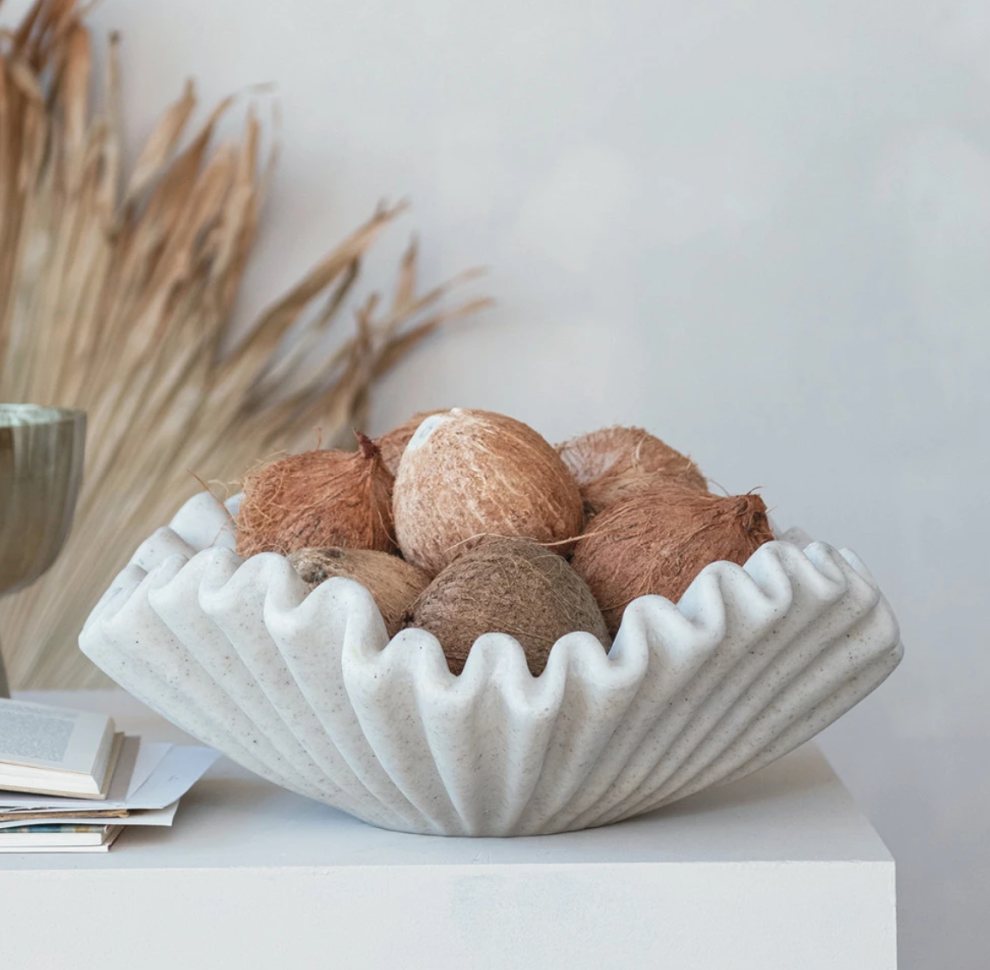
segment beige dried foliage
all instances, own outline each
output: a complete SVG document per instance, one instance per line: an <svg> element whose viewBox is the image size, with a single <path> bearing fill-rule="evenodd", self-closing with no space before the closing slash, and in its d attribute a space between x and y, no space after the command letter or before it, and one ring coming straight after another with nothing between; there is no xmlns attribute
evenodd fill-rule
<svg viewBox="0 0 990 970"><path fill-rule="evenodd" d="M370 389L389 369L444 323L472 313L488 301L477 299L449 307L443 301L460 278L419 296L415 241L402 260L392 301L369 297L357 311L354 332L333 344L326 331L348 313L363 258L403 206L383 206L259 318L231 353L224 350L238 289L258 230L259 214L273 166L260 148L264 132L252 109L238 137L217 143L216 133L232 99L219 104L189 138L186 133L198 101L191 81L152 132L130 174L122 169L118 38L110 37L102 84L95 84L91 39L78 0L38 0L17 27L0 35L0 400L80 407L90 414L86 474L73 531L60 560L40 582L0 605L0 625L12 686L81 686L101 681L75 644L85 616L132 550L199 487L191 473L227 482L273 451L312 445L318 426L324 447L342 446L366 420Z"/></svg>

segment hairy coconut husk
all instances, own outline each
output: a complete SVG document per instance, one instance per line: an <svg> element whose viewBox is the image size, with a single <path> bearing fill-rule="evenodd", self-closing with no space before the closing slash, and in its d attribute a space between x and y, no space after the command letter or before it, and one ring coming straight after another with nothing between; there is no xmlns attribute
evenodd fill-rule
<svg viewBox="0 0 990 970"><path fill-rule="evenodd" d="M435 414L445 413L443 409L420 412L415 414L402 424L374 440L380 450L383 461L386 467L393 476L397 475L399 463L408 443L423 420Z"/></svg>
<svg viewBox="0 0 990 970"><path fill-rule="evenodd" d="M309 547L341 546L390 552L395 549L391 508L392 476L384 466L377 447L370 438L359 434L359 451L353 452L316 450L288 456L263 468L245 480L244 495L237 517L237 553L245 558L264 552L274 552L284 555Z"/></svg>
<svg viewBox="0 0 990 970"><path fill-rule="evenodd" d="M423 421L403 455L396 481L393 504L398 543L406 559L435 574L485 535L528 538L546 545L561 555L567 554L583 528L584 512L577 484L559 455L537 432L517 420L491 412L456 408Z"/></svg>
<svg viewBox="0 0 990 970"><path fill-rule="evenodd" d="M705 565L722 559L742 565L760 545L773 539L763 499L754 494L724 497L677 485L665 485L642 492L597 514L588 524L586 534L578 541L572 560L573 567L589 585L600 606L613 637L618 630L625 607L636 597L655 593L676 602Z"/></svg>
<svg viewBox="0 0 990 970"><path fill-rule="evenodd" d="M693 461L643 429L617 426L595 431L576 437L555 447L578 483L587 514L591 515L662 482L670 482L707 492L707 481Z"/></svg>
<svg viewBox="0 0 990 970"><path fill-rule="evenodd" d="M287 558L303 580L312 590L330 578L341 577L356 581L368 590L380 610L390 639L401 629L404 615L416 598L430 583L429 575L396 556L373 550L331 547L327 548L306 548L293 553Z"/></svg>
<svg viewBox="0 0 990 970"><path fill-rule="evenodd" d="M531 541L523 539L487 538L449 564L414 602L404 624L433 632L440 642L452 673L461 673L474 640L488 632L504 632L514 637L522 645L530 672L537 677L545 667L552 646L561 637L573 631L585 631L597 636L606 651L612 644L603 616L588 586L562 557Z"/></svg>

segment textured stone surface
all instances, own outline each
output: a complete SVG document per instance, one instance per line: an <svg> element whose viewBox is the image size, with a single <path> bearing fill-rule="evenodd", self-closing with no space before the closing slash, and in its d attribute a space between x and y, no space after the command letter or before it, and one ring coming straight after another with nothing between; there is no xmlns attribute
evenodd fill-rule
<svg viewBox="0 0 990 970"><path fill-rule="evenodd" d="M333 579L310 593L285 559L274 554L238 559L230 520L213 499L201 494L141 546L94 610L79 639L84 652L127 690L185 730L262 776L378 825L405 831L454 835L529 835L577 829L619 821L755 771L816 734L885 680L902 654L896 620L866 569L853 553L806 541L797 531L761 547L743 567L718 562L704 569L678 604L646 596L630 606L609 655L588 634L572 633L556 643L543 676L531 678L519 644L502 633L480 637L461 676L450 675L438 641L425 631L405 630L389 642L379 613L366 589L348 580Z"/></svg>

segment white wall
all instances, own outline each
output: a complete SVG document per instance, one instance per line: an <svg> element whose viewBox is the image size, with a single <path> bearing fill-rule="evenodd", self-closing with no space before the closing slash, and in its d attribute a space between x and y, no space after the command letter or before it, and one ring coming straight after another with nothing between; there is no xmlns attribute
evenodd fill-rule
<svg viewBox="0 0 990 970"><path fill-rule="evenodd" d="M504 410L532 423L552 439L612 422L641 423L692 454L709 474L733 491L760 485L780 520L858 550L881 581L901 619L908 658L888 685L824 736L825 748L900 860L904 968L983 968L990 937L983 916L990 894L987 771L977 751L987 740L990 429L990 13L985 3L860 0L664 0L365 0L349 3L320 0L103 0L95 24L123 29L129 132L141 138L187 74L194 73L208 102L258 81L276 80L283 114L282 163L243 309L257 310L385 196L411 196L431 279L479 262L494 267L486 287L500 299L500 309L428 346L378 396L378 430L421 408L455 403ZM404 240L400 231L384 249L394 255Z"/></svg>

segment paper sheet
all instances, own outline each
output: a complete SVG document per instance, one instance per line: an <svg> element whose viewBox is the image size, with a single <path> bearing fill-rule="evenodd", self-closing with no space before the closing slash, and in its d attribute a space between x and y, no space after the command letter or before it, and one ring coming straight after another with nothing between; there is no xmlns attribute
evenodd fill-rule
<svg viewBox="0 0 990 970"><path fill-rule="evenodd" d="M178 800L164 808L148 810L136 810L132 815L106 820L108 824L120 825L163 826L172 826L179 804ZM57 820L58 824L75 825L86 825L99 824L101 820L88 817L59 816ZM31 824L30 820L18 819L0 821L0 830Z"/></svg>
<svg viewBox="0 0 990 970"><path fill-rule="evenodd" d="M125 798L131 798L156 769L173 745L166 742L143 742L138 739L133 739L139 742L136 756L128 781Z"/></svg>

